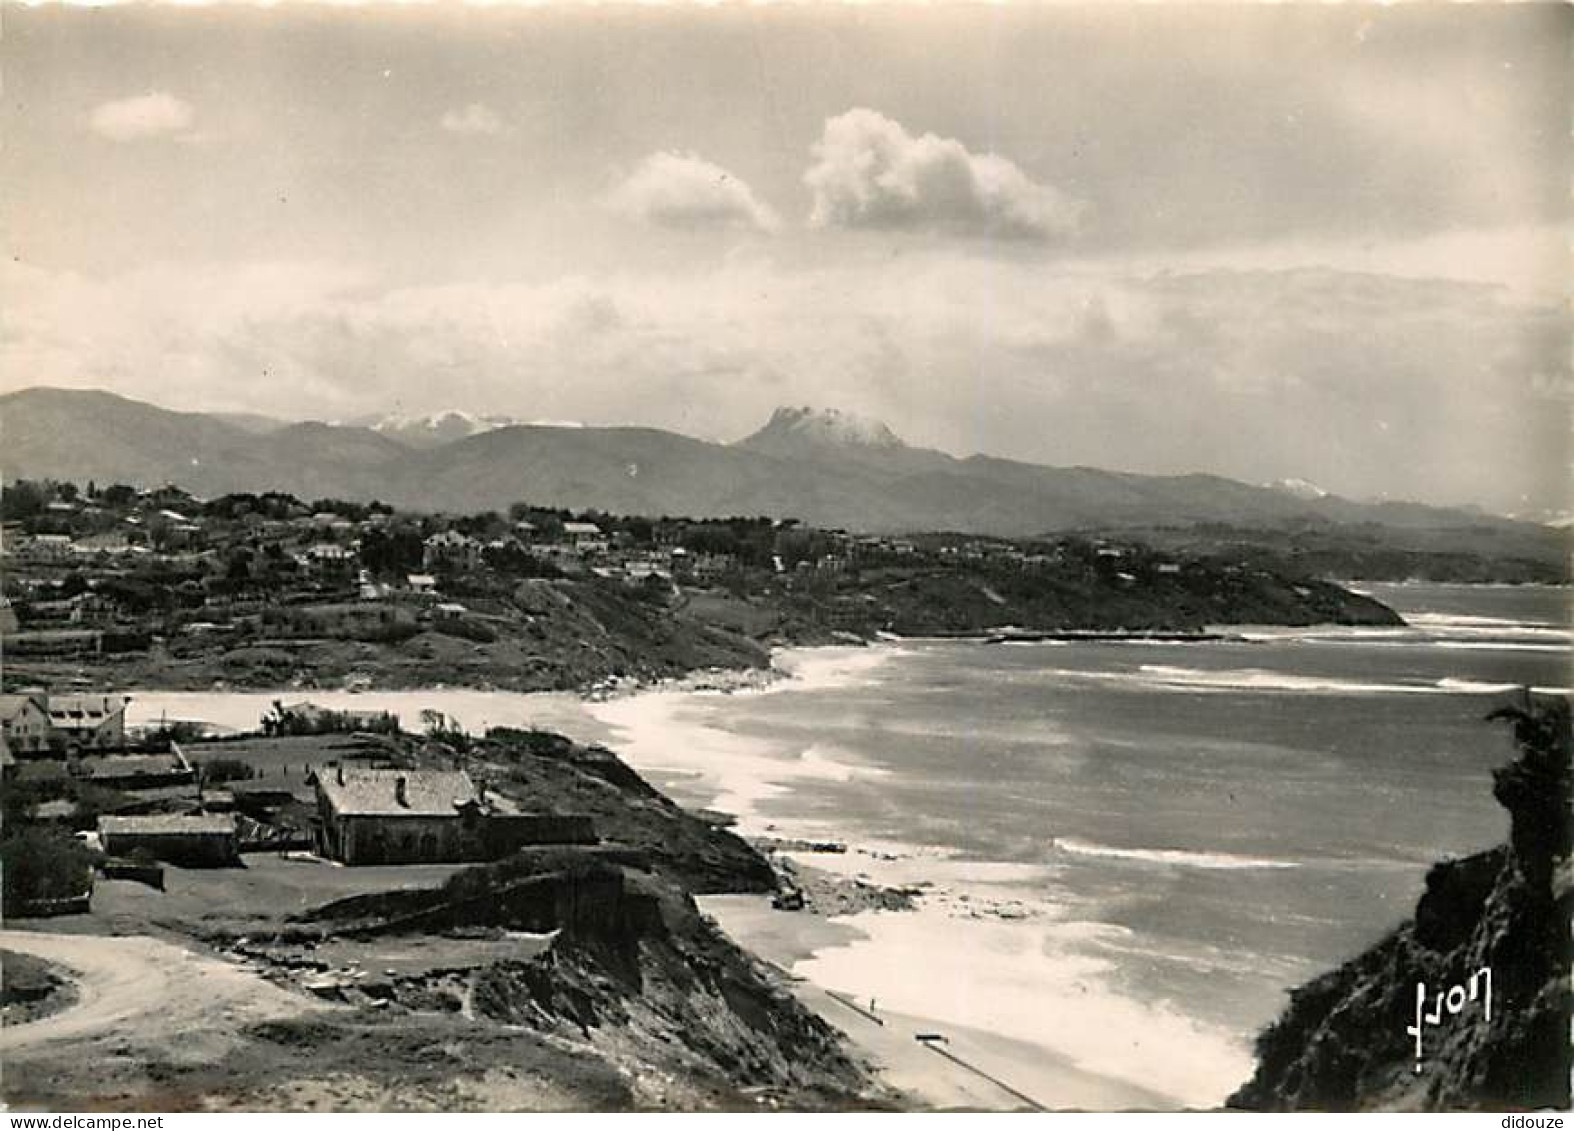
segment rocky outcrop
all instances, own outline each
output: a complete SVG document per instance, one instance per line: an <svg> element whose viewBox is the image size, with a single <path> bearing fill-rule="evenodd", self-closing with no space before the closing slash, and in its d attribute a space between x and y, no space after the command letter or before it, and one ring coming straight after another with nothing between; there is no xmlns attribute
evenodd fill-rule
<svg viewBox="0 0 1574 1131"><path fill-rule="evenodd" d="M1570 714L1566 700L1546 700L1493 713L1514 725L1520 756L1494 773L1494 796L1510 813L1509 843L1466 858L1437 864L1428 875L1414 917L1370 950L1295 991L1284 1015L1258 1038L1256 1074L1228 1102L1231 1107L1262 1110L1498 1110L1570 1105L1570 924L1574 901L1570 856ZM1427 987L1418 1020L1417 983ZM1418 1061L1416 1028L1421 1030L1421 1055Z"/></svg>

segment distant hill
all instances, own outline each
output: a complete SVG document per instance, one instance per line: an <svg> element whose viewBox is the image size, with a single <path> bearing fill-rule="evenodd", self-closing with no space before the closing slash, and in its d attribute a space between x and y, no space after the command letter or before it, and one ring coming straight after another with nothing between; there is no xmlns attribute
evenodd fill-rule
<svg viewBox="0 0 1574 1131"><path fill-rule="evenodd" d="M252 419L242 424L204 414L175 412L105 392L36 388L0 397L0 469L7 479L26 477L158 485L172 482L202 496L245 490L284 489L307 498L330 496L368 498L377 495L390 467L409 454L406 447L366 429L304 423L259 430Z"/></svg>
<svg viewBox="0 0 1574 1131"><path fill-rule="evenodd" d="M1357 503L1296 482L1264 487L1212 475L1152 476L1082 467L1056 468L979 455L965 458L908 446L883 423L832 410L780 408L761 430L734 444L717 444L650 428L524 425L454 413L428 418L383 418L368 426L309 423L265 427L257 420L174 412L105 392L35 388L0 396L1 469L8 476L178 484L200 495L278 488L305 497L375 498L412 508L457 511L505 508L514 501L655 515L794 517L815 525L876 532L938 530L1026 537L1069 530L1180 530L1209 524L1268 531L1331 524L1372 530L1435 531L1418 545L1467 535L1474 551L1501 542L1565 566L1562 536L1546 527L1415 503Z"/></svg>

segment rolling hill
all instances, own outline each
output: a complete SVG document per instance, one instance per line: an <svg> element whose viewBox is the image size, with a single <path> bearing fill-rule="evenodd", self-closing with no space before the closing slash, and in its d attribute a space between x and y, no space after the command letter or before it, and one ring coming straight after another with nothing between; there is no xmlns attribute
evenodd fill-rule
<svg viewBox="0 0 1574 1131"><path fill-rule="evenodd" d="M423 426L419 443L401 441L398 430L306 422L261 429L251 420L172 411L105 392L34 388L0 396L0 466L5 476L179 485L200 495L278 489L306 498L376 499L413 508L450 511L503 509L514 502L654 515L794 517L815 525L873 532L943 530L1021 537L1067 530L1227 528L1292 529L1309 525L1376 531L1427 545L1468 540L1473 549L1559 561L1564 555L1562 534L1544 527L1479 514L1407 503L1364 503L1302 489L1256 486L1212 475L1154 476L1079 467L1049 467L979 455L963 458L906 445L883 424L832 410L784 407L758 432L733 444L717 444L651 428L494 425L438 443Z"/></svg>

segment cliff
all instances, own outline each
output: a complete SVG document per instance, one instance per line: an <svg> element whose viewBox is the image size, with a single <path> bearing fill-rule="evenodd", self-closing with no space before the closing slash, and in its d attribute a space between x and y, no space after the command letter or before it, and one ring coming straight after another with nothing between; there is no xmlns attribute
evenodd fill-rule
<svg viewBox="0 0 1574 1131"><path fill-rule="evenodd" d="M1570 915L1574 908L1574 878L1570 858L1570 720L1568 703L1560 698L1493 712L1513 725L1520 756L1494 772L1494 797L1510 812L1510 839L1499 848L1432 867L1413 918L1365 953L1292 992L1288 1010L1258 1039L1256 1074L1227 1102L1230 1107L1259 1110L1490 1110L1570 1106ZM1422 1054L1417 1064L1417 983L1427 986L1421 1016ZM1459 985L1457 1014L1435 998ZM1484 970L1490 970L1491 1014L1487 1016ZM1474 1002L1466 995L1474 977L1480 994Z"/></svg>
<svg viewBox="0 0 1574 1131"><path fill-rule="evenodd" d="M585 850L527 850L502 862L465 870L440 888L406 889L341 900L300 915L292 929L267 939L254 935L237 946L250 960L278 963L309 961L298 944L309 937L314 948L350 944L371 947L495 935L501 932L552 932L551 942L533 955L467 968L447 964L424 974L336 983L332 993L343 1005L394 1005L407 1026L462 1014L484 1029L532 1035L618 1072L632 1088L616 1106L690 1109L784 1107L811 1109L887 1106L897 1101L844 1046L840 1035L777 983L763 966L726 937L677 883L648 869L651 861L637 849ZM264 1035L272 1042L281 1038L277 1028Z"/></svg>

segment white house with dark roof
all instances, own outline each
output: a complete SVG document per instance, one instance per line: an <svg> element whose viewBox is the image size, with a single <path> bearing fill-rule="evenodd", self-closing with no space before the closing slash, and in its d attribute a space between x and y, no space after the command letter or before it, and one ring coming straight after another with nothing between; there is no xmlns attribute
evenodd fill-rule
<svg viewBox="0 0 1574 1131"><path fill-rule="evenodd" d="M125 745L125 716L127 701L124 696L87 694L52 694L47 697L47 709L54 738L61 746L85 749L119 749Z"/></svg>
<svg viewBox="0 0 1574 1131"><path fill-rule="evenodd" d="M428 569L473 570L480 565L482 547L480 543L459 531L450 529L432 535L423 542L423 566Z"/></svg>
<svg viewBox="0 0 1574 1131"><path fill-rule="evenodd" d="M564 539L575 551L582 554L606 552L609 543L606 535L596 523L569 521L563 523L562 527Z"/></svg>
<svg viewBox="0 0 1574 1131"><path fill-rule="evenodd" d="M49 752L52 732L48 710L48 695L42 692L0 695L0 735L13 754L28 755Z"/></svg>

